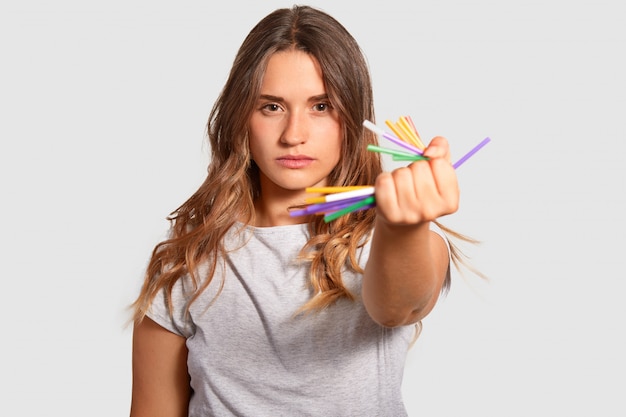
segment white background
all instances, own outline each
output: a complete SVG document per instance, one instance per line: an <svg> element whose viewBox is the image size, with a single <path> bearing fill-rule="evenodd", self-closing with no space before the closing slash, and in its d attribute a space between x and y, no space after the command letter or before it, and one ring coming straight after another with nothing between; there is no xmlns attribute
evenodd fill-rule
<svg viewBox="0 0 626 417"><path fill-rule="evenodd" d="M443 223L484 242L479 246L463 245L474 266L490 277L488 284L470 273L454 273L452 290L425 321L425 329L409 357L403 388L410 416L626 416L625 306L625 191L626 41L624 15L617 1L474 1L448 0L339 2L318 0L311 3L333 14L358 38L372 68L378 122L410 114L423 137L446 135L457 158L488 135L493 141L458 170L462 191L461 209ZM204 133L206 119L241 42L253 24L275 8L292 5L285 1L179 1L22 1L0 4L0 141L2 300L0 306L3 320L0 416L127 416L131 385L131 335L126 308L137 293L150 251L167 227L165 218L201 184L209 158Z"/></svg>

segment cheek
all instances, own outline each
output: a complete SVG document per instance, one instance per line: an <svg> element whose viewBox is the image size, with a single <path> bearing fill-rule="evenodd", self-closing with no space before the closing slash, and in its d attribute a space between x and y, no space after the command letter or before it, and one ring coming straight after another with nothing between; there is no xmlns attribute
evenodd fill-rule
<svg viewBox="0 0 626 417"><path fill-rule="evenodd" d="M259 149L257 145L257 141L254 138L250 137L249 140L249 145L248 143L250 158L255 161L256 161L259 156Z"/></svg>
<svg viewBox="0 0 626 417"><path fill-rule="evenodd" d="M335 154L336 156L334 166L338 165L342 159L342 155L343 153L341 144L338 144L335 150Z"/></svg>
<svg viewBox="0 0 626 417"><path fill-rule="evenodd" d="M344 148L344 139L342 134L340 133L335 139L332 144L329 144L328 148L330 153L331 152L335 155L336 155L335 161L336 163L340 161Z"/></svg>
<svg viewBox="0 0 626 417"><path fill-rule="evenodd" d="M341 163L342 159L342 146L341 141L334 141L331 143L326 142L324 146L324 159L326 162L326 168L334 169ZM350 157L345 155L344 157Z"/></svg>
<svg viewBox="0 0 626 417"><path fill-rule="evenodd" d="M252 158L259 157L263 154L265 149L271 145L274 134L275 128L272 124L259 118L252 117L248 125L248 145Z"/></svg>
<svg viewBox="0 0 626 417"><path fill-rule="evenodd" d="M251 158L254 160L259 155L260 149L262 149L261 145L262 141L256 133L257 132L261 131L258 126L258 124L250 123L249 127L248 138L248 146Z"/></svg>

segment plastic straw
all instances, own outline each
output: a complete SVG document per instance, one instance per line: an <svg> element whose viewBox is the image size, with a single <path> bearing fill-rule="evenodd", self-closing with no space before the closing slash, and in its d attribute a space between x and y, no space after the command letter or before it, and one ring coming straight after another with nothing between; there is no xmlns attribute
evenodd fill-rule
<svg viewBox="0 0 626 417"><path fill-rule="evenodd" d="M305 190L310 193L327 194L323 196L304 199L309 206L304 209L291 211L290 216L296 216L325 213L324 219L327 223L347 214L376 206L373 186L353 186L337 187L310 187ZM367 150L375 152L384 153L392 155L394 161L407 161L428 160L429 158L422 155L423 151L407 142L412 142L419 146L424 146L409 116L400 119L396 126L387 119L386 123L398 137L389 134L366 119L363 123L364 127L400 146L411 152L410 153L368 144ZM479 150L492 140L488 136L452 165L455 170L464 163Z"/></svg>
<svg viewBox="0 0 626 417"><path fill-rule="evenodd" d="M416 146L421 149L425 148L424 144L421 141L419 137L406 120L406 118L400 118L396 125L404 132L405 132L408 137L412 143Z"/></svg>
<svg viewBox="0 0 626 417"><path fill-rule="evenodd" d="M306 188L306 193L310 193L331 194L334 193L350 191L362 189L370 187L365 185L363 186L340 186L318 187L312 187Z"/></svg>
<svg viewBox="0 0 626 417"><path fill-rule="evenodd" d="M368 120L363 121L363 126L369 130L396 144L397 145L406 149L413 153L422 154L422 150L386 132Z"/></svg>
<svg viewBox="0 0 626 417"><path fill-rule="evenodd" d="M407 137L405 132L404 132L397 126L389 120L386 120L385 123L393 132L395 135L404 141L408 143L410 143L411 142L409 138Z"/></svg>
<svg viewBox="0 0 626 417"><path fill-rule="evenodd" d="M473 148L471 150L455 163L452 166L456 169L465 162L474 154L484 146L491 140L489 137L487 137L484 139L477 145Z"/></svg>
<svg viewBox="0 0 626 417"><path fill-rule="evenodd" d="M315 197L306 199L305 202L310 203L318 203L336 201L349 198L358 197L363 197L371 195L374 193L374 186L369 186L364 188L350 191L331 194L321 197Z"/></svg>
<svg viewBox="0 0 626 417"><path fill-rule="evenodd" d="M327 223L336 219L342 216L356 211L363 210L367 208L371 208L375 203L375 199L373 195L369 197L365 198L358 202L343 209L330 214L324 216L324 221Z"/></svg>
<svg viewBox="0 0 626 417"><path fill-rule="evenodd" d="M405 156L399 155L394 155L392 159L395 161L411 161L426 160L430 160L428 159L430 158L419 155L409 155Z"/></svg>
<svg viewBox="0 0 626 417"><path fill-rule="evenodd" d="M304 210L306 214L313 214L327 212L325 213L331 212L342 209L369 197L355 197L353 198L336 201L313 204L308 207Z"/></svg>
<svg viewBox="0 0 626 417"><path fill-rule="evenodd" d="M382 147L376 146L371 144L367 146L367 150L373 151L375 152L384 153L396 156L423 159L429 159L418 154L414 154Z"/></svg>

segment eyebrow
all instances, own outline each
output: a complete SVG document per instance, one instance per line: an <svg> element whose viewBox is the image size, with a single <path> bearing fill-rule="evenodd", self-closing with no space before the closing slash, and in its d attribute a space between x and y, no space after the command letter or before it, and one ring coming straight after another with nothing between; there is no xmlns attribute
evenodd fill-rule
<svg viewBox="0 0 626 417"><path fill-rule="evenodd" d="M283 97L276 96L268 94L260 94L259 99L278 102L283 102L285 101ZM328 94L324 93L324 94L317 95L309 97L307 101L318 101L329 100L329 98Z"/></svg>

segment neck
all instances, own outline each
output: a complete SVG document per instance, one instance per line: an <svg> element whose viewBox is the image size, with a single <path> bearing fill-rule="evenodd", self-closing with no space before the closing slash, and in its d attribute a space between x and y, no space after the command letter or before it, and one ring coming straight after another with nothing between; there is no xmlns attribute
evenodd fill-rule
<svg viewBox="0 0 626 417"><path fill-rule="evenodd" d="M304 223L310 219L306 216L291 217L288 208L304 203L304 193L292 193L281 196L274 195L270 198L263 194L254 201L255 215L254 226L261 227L266 227L288 225Z"/></svg>

